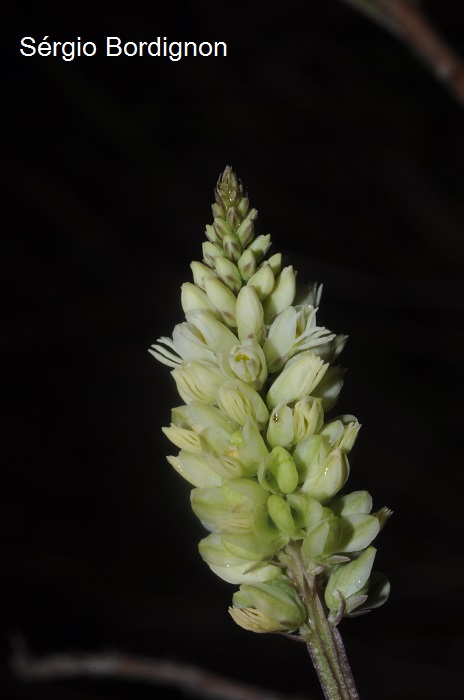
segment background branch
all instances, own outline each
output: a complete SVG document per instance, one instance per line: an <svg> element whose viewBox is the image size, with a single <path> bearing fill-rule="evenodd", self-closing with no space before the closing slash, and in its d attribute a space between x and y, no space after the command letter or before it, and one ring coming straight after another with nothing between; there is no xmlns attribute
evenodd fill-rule
<svg viewBox="0 0 464 700"><path fill-rule="evenodd" d="M443 83L459 103L464 107L464 63L455 51L449 47L446 41L442 38L421 9L417 2L410 0L342 0L369 17L405 43L429 69L439 81Z"/></svg>
<svg viewBox="0 0 464 700"><path fill-rule="evenodd" d="M81 677L97 679L115 679L174 687L200 697L211 698L218 700L303 700L303 696L284 694L251 686L210 672L193 665L160 659L139 657L115 652L84 654L57 653L35 658L29 654L21 640L14 640L15 649L10 661L10 666L15 675L23 681L49 681Z"/></svg>

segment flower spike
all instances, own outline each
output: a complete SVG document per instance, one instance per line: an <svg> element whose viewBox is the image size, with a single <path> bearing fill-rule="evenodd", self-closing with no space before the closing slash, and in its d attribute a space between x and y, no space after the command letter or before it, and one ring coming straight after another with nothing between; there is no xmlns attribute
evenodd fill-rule
<svg viewBox="0 0 464 700"><path fill-rule="evenodd" d="M305 288L296 286L297 275L292 266L282 267L280 253L269 256L270 234L255 236L257 210L252 208L242 184L230 166L226 167L216 185L212 224L207 224L202 260L191 262L192 279L182 286L181 304L186 318L175 326L172 338L160 337L148 352L169 367L184 405L173 408L171 425L162 430L180 452L167 458L171 466L192 485L191 507L210 534L199 543L200 555L217 576L240 587L233 597L230 613L235 623L250 631L294 633L306 642L328 700L355 700L358 696L336 627L344 616L362 613L382 604L389 595L388 581L372 569L377 549L371 544L392 513L387 507L372 513L372 498L367 491L348 492L344 488L350 473L349 455L361 426L350 414L326 420L326 414L335 406L343 384L344 370L335 363L348 337L334 333L318 323L322 286L314 283Z"/></svg>

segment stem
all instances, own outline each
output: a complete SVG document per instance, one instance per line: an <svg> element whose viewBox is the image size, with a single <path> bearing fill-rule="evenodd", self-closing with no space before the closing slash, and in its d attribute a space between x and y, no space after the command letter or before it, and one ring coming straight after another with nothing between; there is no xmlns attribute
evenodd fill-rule
<svg viewBox="0 0 464 700"><path fill-rule="evenodd" d="M335 625L329 621L326 612L318 594L315 575L311 575L307 570L299 545L295 543L286 547L286 552L291 558L288 570L302 599L305 603L308 615L307 625L299 631L305 639L310 656L316 671L326 700L360 700L341 637Z"/></svg>
<svg viewBox="0 0 464 700"><path fill-rule="evenodd" d="M455 98L464 106L464 64L461 58L438 33L421 9L409 0L342 0L365 14L384 27L410 47L416 55L431 71L438 80L444 84Z"/></svg>

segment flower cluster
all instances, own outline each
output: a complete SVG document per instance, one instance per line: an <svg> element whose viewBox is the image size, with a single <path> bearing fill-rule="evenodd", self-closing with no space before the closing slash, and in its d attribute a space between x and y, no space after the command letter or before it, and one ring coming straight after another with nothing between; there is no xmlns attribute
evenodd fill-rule
<svg viewBox="0 0 464 700"><path fill-rule="evenodd" d="M216 187L212 225L207 226L202 261L191 262L193 281L182 285L181 301L186 320L175 327L171 338L161 337L149 352L170 368L183 404L172 411L172 424L162 430L180 452L167 460L192 486L191 507L210 534L199 543L200 553L207 564L220 578L240 586L229 612L240 626L258 632L297 630L307 619L307 609L290 574L295 545L309 575L315 579L329 615L336 623L344 615L380 605L388 596L388 582L371 572L376 549L371 544L391 512L384 508L372 514L372 499L367 491L342 492L349 475L348 456L361 426L352 415L341 415L326 421L324 416L335 404L343 384L344 370L335 364L347 338L318 325L316 317L322 289L314 284L302 291L296 288L296 273L291 266L283 267L281 254L269 255L270 235L255 235L256 210L251 208L236 174L227 166Z"/></svg>

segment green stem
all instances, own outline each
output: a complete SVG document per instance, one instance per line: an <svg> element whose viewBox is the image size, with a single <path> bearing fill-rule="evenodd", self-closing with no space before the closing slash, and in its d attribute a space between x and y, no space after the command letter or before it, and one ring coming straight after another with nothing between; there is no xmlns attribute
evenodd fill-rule
<svg viewBox="0 0 464 700"><path fill-rule="evenodd" d="M315 576L308 573L300 548L296 543L286 547L286 552L291 558L288 570L306 606L308 614L307 624L300 631L306 642L309 653L319 679L326 700L360 700L341 637L336 626L328 618L326 612L318 594Z"/></svg>

